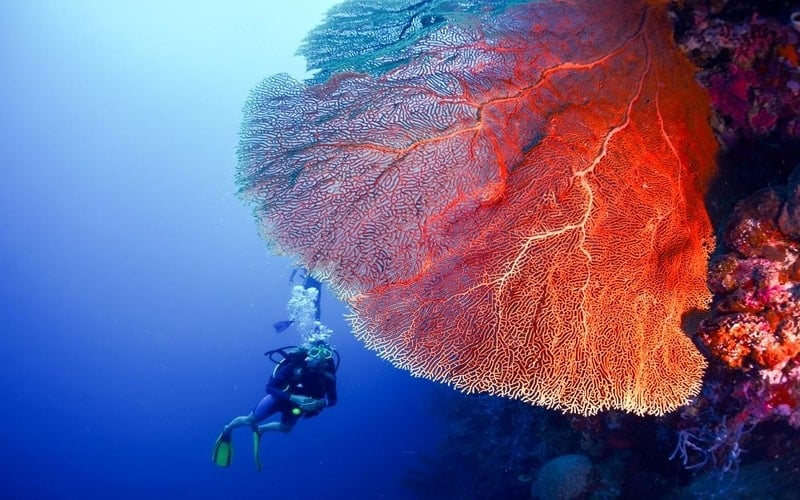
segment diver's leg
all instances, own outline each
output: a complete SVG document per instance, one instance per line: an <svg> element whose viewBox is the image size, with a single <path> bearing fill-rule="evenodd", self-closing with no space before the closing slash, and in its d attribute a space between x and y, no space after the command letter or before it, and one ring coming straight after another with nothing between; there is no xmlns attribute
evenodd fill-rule
<svg viewBox="0 0 800 500"><path fill-rule="evenodd" d="M236 417L226 424L223 430L223 435L229 435L233 429L244 426L255 427L256 424L275 412L274 408L276 401L271 395L267 395L262 399L248 415Z"/></svg>
<svg viewBox="0 0 800 500"><path fill-rule="evenodd" d="M289 433L292 429L294 425L287 425L280 421L278 422L271 422L258 426L258 430L259 434L263 434L264 432L277 431L275 432Z"/></svg>
<svg viewBox="0 0 800 500"><path fill-rule="evenodd" d="M253 449L255 462L258 470L261 471L261 462L259 453L261 437L264 432L274 431L287 433L291 430L299 417L292 415L292 411L287 409L284 402L281 421L277 422L271 422L258 426L253 424ZM271 406L272 413L278 411L279 404L276 400Z"/></svg>
<svg viewBox="0 0 800 500"><path fill-rule="evenodd" d="M224 426L222 433L227 436L231 433L233 429L244 426L252 426L255 421L254 413L253 415L252 411L249 415L241 416L237 416Z"/></svg>
<svg viewBox="0 0 800 500"><path fill-rule="evenodd" d="M292 415L291 411L283 411L281 420L278 422L270 422L257 427L257 431L259 435L263 434L265 432L277 432L288 433L292 430L299 418L298 416Z"/></svg>

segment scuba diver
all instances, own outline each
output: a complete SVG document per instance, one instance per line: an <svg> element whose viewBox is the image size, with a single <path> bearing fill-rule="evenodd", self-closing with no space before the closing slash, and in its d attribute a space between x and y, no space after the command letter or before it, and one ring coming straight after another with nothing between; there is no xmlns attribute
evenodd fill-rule
<svg viewBox="0 0 800 500"><path fill-rule="evenodd" d="M235 417L224 427L215 444L212 460L219 466L226 467L230 465L232 454L231 432L237 427L250 426L253 432L253 451L257 469L261 470L259 453L260 439L263 433L273 431L287 433L291 431L301 416L309 418L320 414L325 407L332 407L337 403L336 380L336 372L339 362L338 352L323 339L317 337L300 347L290 346L270 351L264 354L277 364L266 386L267 394L248 415ZM276 413L282 414L280 420L258 425L264 420ZM280 360L275 359L276 354L282 356Z"/></svg>

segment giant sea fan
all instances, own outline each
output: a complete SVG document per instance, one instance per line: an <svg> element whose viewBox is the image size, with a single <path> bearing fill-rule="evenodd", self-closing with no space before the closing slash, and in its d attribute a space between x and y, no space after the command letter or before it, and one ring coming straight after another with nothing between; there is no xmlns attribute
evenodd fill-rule
<svg viewBox="0 0 800 500"><path fill-rule="evenodd" d="M679 325L686 311L707 305L706 263L713 239L701 197L712 171L715 143L709 128L707 98L694 82L691 69L673 44L664 8L630 0L607 1L465 2L437 1L347 2L331 12L325 24L310 34L302 51L318 74L309 82L298 82L283 74L269 78L254 90L245 108L238 178L244 198L253 203L264 236L276 251L293 256L316 276L326 279L351 308L355 334L378 353L414 374L446 382L466 391L487 392L587 415L609 408L658 415L676 408L698 391L705 363Z"/></svg>

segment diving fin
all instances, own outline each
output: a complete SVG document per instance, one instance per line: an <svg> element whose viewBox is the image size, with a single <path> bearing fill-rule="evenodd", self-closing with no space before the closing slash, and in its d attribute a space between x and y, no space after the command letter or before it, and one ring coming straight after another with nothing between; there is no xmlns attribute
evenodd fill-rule
<svg viewBox="0 0 800 500"><path fill-rule="evenodd" d="M215 444L212 459L219 467L227 467L230 465L232 457L232 446L230 433L223 432L218 438Z"/></svg>
<svg viewBox="0 0 800 500"><path fill-rule="evenodd" d="M261 472L262 468L262 463L261 465L259 450L260 446L260 442L261 436L257 429L253 431L253 450L255 463L258 471Z"/></svg>
<svg viewBox="0 0 800 500"><path fill-rule="evenodd" d="M280 333L288 329L294 322L294 320L283 320L285 321L280 321L273 324L274 330L275 328L276 333Z"/></svg>

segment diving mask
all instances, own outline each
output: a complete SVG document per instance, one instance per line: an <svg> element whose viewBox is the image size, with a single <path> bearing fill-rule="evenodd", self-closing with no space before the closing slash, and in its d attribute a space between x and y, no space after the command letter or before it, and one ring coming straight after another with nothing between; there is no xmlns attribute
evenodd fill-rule
<svg viewBox="0 0 800 500"><path fill-rule="evenodd" d="M313 358L320 360L324 360L331 359L333 355L332 351L329 347L325 346L313 346L308 349L307 353L308 357Z"/></svg>

